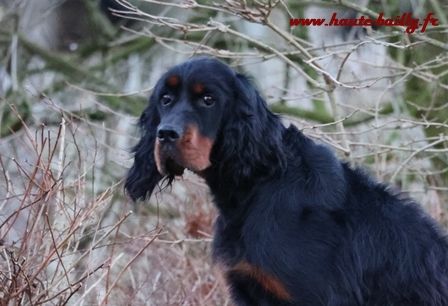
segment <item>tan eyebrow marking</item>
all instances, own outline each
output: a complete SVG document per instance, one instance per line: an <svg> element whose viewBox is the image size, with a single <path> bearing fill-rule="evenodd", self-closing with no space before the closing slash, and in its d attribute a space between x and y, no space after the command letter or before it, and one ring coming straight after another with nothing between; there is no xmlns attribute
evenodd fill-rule
<svg viewBox="0 0 448 306"><path fill-rule="evenodd" d="M179 85L180 81L180 77L177 75L173 75L169 77L168 78L166 82L168 86L173 87L177 87Z"/></svg>
<svg viewBox="0 0 448 306"><path fill-rule="evenodd" d="M192 88L194 93L197 94L201 94L203 93L205 88L203 84L201 83L195 83Z"/></svg>

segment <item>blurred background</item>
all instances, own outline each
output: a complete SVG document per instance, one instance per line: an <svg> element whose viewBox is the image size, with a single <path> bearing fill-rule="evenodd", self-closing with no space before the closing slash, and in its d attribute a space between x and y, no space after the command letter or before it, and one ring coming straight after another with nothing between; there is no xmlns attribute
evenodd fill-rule
<svg viewBox="0 0 448 306"><path fill-rule="evenodd" d="M357 165L362 165L379 180L389 182L398 190L418 200L426 211L447 226L448 181L448 3L444 0L340 0L336 1L240 0L209 1L95 0L0 0L0 305L231 305L223 281L211 263L210 248L215 211L206 184L190 172L165 190L156 192L149 201L134 204L124 195L123 179L132 162L131 149L139 137L136 123L158 78L171 66L196 55L214 56L251 77L266 99L272 111L281 114L286 124L295 124L307 135L334 148L340 157ZM290 27L290 18L330 18L334 11L340 18L377 17L382 11L387 19L408 12L421 21L431 11L440 24L408 35L401 26L381 27Z"/></svg>

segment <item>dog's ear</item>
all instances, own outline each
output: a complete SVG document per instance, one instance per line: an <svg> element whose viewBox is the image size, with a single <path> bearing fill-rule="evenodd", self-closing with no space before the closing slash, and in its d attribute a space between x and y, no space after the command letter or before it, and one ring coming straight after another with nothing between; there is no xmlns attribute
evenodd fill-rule
<svg viewBox="0 0 448 306"><path fill-rule="evenodd" d="M134 163L128 174L125 184L125 188L130 197L135 201L139 199L144 199L150 196L153 190L157 184L163 177L158 171L156 167L154 152L156 134L156 130L160 120L154 101L150 101L150 105L145 110L142 114L139 120L139 126L143 135L133 150L134 154Z"/></svg>
<svg viewBox="0 0 448 306"><path fill-rule="evenodd" d="M239 74L235 74L235 95L233 107L229 108L225 123L221 130L221 135L218 140L220 143L218 151L219 159L224 167L220 170L226 173L234 173L235 180L248 179L261 175L265 175L284 168L285 164L285 159L282 149L282 132L284 128L278 117L269 110L266 103L252 84L244 75Z"/></svg>

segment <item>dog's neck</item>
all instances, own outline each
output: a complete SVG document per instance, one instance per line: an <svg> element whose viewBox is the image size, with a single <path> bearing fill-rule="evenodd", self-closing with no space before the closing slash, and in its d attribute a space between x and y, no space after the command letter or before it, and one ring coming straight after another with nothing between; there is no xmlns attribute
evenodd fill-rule
<svg viewBox="0 0 448 306"><path fill-rule="evenodd" d="M236 215L241 215L234 212L249 209L244 203L253 195L260 178L249 181L250 180L236 182L232 176L218 176L218 170L212 166L201 173L201 175L205 180L213 196L215 204L219 210L221 215L225 216Z"/></svg>
<svg viewBox="0 0 448 306"><path fill-rule="evenodd" d="M240 208L235 206L241 206L250 197L256 192L256 188L261 185L264 181L271 180L277 176L281 176L286 168L287 158L283 154L286 145L283 138L287 136L287 129L282 126L281 131L275 144L260 142L257 146L266 150L265 152L253 155L264 157L259 160L254 159L247 163L236 164L242 160L237 156L229 158L222 162L219 160L220 152L214 152L213 157L216 158L212 162L211 166L197 174L205 179L215 199L216 204L222 213ZM242 152L235 152L236 155Z"/></svg>

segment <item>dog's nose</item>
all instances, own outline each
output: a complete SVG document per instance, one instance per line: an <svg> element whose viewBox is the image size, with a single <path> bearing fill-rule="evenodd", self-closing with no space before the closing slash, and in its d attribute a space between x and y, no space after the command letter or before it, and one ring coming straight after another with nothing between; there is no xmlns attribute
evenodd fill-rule
<svg viewBox="0 0 448 306"><path fill-rule="evenodd" d="M157 133L157 138L158 138L160 142L166 142L164 143L174 142L180 138L180 133L175 127L168 125L163 125L158 128Z"/></svg>

